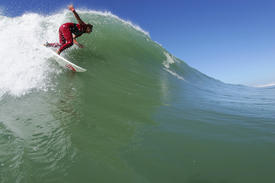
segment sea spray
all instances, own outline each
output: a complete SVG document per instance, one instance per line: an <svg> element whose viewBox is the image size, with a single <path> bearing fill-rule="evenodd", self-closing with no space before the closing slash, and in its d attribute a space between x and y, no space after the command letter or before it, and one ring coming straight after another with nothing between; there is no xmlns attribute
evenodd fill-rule
<svg viewBox="0 0 275 183"><path fill-rule="evenodd" d="M56 39L56 30L58 29L58 25L64 21L64 17L61 13L55 16L47 16L47 17L32 13L28 13L21 16L12 18L3 16L0 22L0 40L1 38L0 47L1 63L0 82L0 97L6 94L18 97L28 93L33 90L43 90L47 89L49 72L50 73L54 70L49 67L48 57L49 59L50 57L44 49L43 44L47 39Z"/></svg>

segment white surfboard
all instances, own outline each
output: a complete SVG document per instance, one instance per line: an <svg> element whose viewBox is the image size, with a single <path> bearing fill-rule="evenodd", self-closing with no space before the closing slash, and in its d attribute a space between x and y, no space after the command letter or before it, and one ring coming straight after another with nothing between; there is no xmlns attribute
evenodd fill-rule
<svg viewBox="0 0 275 183"><path fill-rule="evenodd" d="M48 50L50 50L52 54L56 57L56 62L61 66L74 72L84 72L87 70L83 68L79 66L78 66L75 64L67 60L61 56L59 55L53 50L49 48Z"/></svg>

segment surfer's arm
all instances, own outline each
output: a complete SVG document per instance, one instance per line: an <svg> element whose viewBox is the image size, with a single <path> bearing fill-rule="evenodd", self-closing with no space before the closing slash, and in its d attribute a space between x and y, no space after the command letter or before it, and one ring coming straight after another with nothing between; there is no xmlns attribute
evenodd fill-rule
<svg viewBox="0 0 275 183"><path fill-rule="evenodd" d="M75 37L73 40L73 43L77 45L78 47L83 48L84 46L76 41Z"/></svg>
<svg viewBox="0 0 275 183"><path fill-rule="evenodd" d="M75 17L80 25L83 24L84 24L86 23L82 21L78 14L75 10L73 6L74 5L70 5L68 6L69 10L71 10L72 11Z"/></svg>

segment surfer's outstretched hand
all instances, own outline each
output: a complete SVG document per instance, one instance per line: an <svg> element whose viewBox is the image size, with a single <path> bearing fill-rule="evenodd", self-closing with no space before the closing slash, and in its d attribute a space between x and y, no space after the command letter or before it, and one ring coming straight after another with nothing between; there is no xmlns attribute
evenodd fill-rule
<svg viewBox="0 0 275 183"><path fill-rule="evenodd" d="M68 8L69 10L74 11L75 11L75 10L73 6L74 5L69 5Z"/></svg>

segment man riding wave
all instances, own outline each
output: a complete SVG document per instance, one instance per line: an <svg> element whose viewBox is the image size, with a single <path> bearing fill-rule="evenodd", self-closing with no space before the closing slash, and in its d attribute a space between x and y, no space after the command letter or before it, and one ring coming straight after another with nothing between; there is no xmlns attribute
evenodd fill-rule
<svg viewBox="0 0 275 183"><path fill-rule="evenodd" d="M61 47L55 52L58 54L59 54L66 49L70 47L74 44L75 44L81 48L84 46L77 42L76 38L80 36L84 33L91 33L93 29L93 25L89 24L87 24L81 20L81 19L75 10L73 6L74 5L70 5L69 4L68 9L72 11L74 15L78 22L78 24L72 23L66 23L60 26L59 31L59 42L61 43L48 43L44 44L44 46L49 47Z"/></svg>

